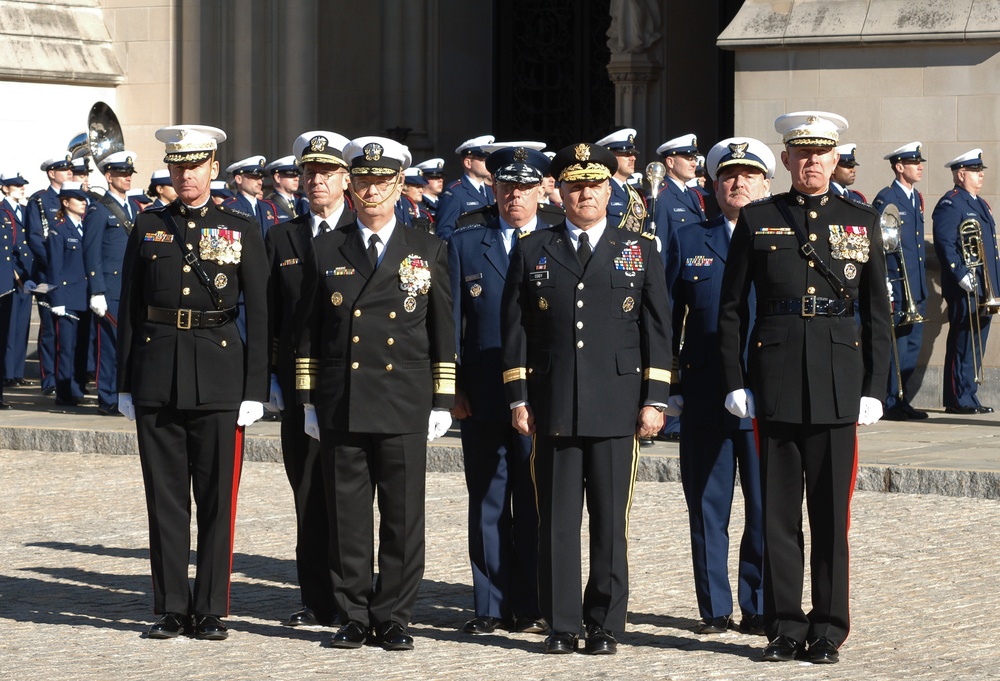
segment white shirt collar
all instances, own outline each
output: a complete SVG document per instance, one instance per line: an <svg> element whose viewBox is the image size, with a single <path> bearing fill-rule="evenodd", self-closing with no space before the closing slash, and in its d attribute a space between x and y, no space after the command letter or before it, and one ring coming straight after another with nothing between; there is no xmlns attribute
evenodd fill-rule
<svg viewBox="0 0 1000 681"><path fill-rule="evenodd" d="M904 193L908 198L912 198L913 187L907 188L900 183L898 179L893 181Z"/></svg>
<svg viewBox="0 0 1000 681"><path fill-rule="evenodd" d="M596 225L586 230L592 250L596 251L596 247L602 236L607 226L607 220L605 217ZM574 249L579 248L579 236L584 230L571 223L567 218L566 223Z"/></svg>
<svg viewBox="0 0 1000 681"><path fill-rule="evenodd" d="M397 224L397 220L394 214L389 222L377 232L379 238L382 245L379 255L380 262L387 245L392 236ZM364 249L367 249L371 235L376 233L366 227L359 219L358 224L360 228L361 235Z"/></svg>
<svg viewBox="0 0 1000 681"><path fill-rule="evenodd" d="M314 238L318 236L320 232L320 224L326 222L330 230L334 230L342 215L346 202L342 202L339 208L330 216L326 218L322 218L314 213L310 213L311 225L312 234Z"/></svg>

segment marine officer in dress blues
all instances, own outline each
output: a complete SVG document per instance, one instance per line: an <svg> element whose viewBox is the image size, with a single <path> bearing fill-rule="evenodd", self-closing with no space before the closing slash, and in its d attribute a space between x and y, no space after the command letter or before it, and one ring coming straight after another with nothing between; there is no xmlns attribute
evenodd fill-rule
<svg viewBox="0 0 1000 681"><path fill-rule="evenodd" d="M635 143L636 130L625 128L610 134L597 141L596 144L607 148L613 153L618 161L618 168L611 180L612 194L608 204L608 216L613 226L632 232L639 232L644 229L646 218L646 204L640 192L629 183L636 166L637 150Z"/></svg>
<svg viewBox="0 0 1000 681"><path fill-rule="evenodd" d="M280 223L269 230L265 240L270 266L270 325L272 344L270 410L281 412L281 442L283 463L293 494L297 528L295 556L301 607L290 615L286 623L290 626L330 625L336 616L332 574L328 558L330 539L327 504L322 473L319 442L304 432L304 408L296 400L294 335L301 309L303 273L315 240L334 230L353 223L355 216L344 200L349 170L342 151L350 140L334 132L317 130L301 134L293 143L294 158L303 173L302 179L309 208L291 220Z"/></svg>
<svg viewBox="0 0 1000 681"><path fill-rule="evenodd" d="M170 173L168 169L159 169L152 172L147 193L150 197L154 199L151 207L158 208L164 207L176 199L176 194L171 183Z"/></svg>
<svg viewBox="0 0 1000 681"><path fill-rule="evenodd" d="M70 154L63 152L44 161L40 167L47 175L49 186L32 194L25 209L25 230L27 234L27 242L33 256L34 264L33 277L36 282L45 282L45 272L47 268L47 254L45 246L45 239L56 220L56 213L62 208L58 193L63 183L72 179L72 160ZM46 395L55 395L55 325L49 308L38 305L39 329L37 342L42 393Z"/></svg>
<svg viewBox="0 0 1000 681"><path fill-rule="evenodd" d="M89 308L96 318L96 384L98 396L98 412L103 415L118 415L116 342L123 264L127 241L142 207L128 196L135 170L135 152L121 151L109 155L100 161L99 168L104 174L109 189L101 199L91 204L83 221L83 254L89 289Z"/></svg>
<svg viewBox="0 0 1000 681"><path fill-rule="evenodd" d="M488 223L456 229L449 242L449 261L459 357L457 391L453 415L460 420L465 473L469 495L468 544L472 566L475 616L462 627L467 634L489 634L502 625L518 632L542 633L546 629L538 605L537 564L538 519L530 470L531 438L514 431L502 381L501 340L501 300L512 248L522 238L545 226L537 215L541 179L548 171L549 159L538 150L517 146L493 151L485 162L492 175L498 214Z"/></svg>
<svg viewBox="0 0 1000 681"><path fill-rule="evenodd" d="M920 142L916 141L905 145L885 155L895 176L893 183L879 191L872 204L875 209L882 212L887 204L893 204L898 209L901 221L899 228L899 249L886 255L888 281L892 291L891 300L897 352L890 354L890 365L884 418L892 421L928 419L928 412L913 408L905 395L905 388L917 367L923 332L923 323L900 323L911 301L921 317L925 317L929 289L927 285L924 232L924 199L914 185L922 179L924 159ZM896 367L897 357L904 395L900 398ZM903 267L912 301L907 300L903 283Z"/></svg>
<svg viewBox="0 0 1000 681"><path fill-rule="evenodd" d="M285 220L297 217L303 210L303 203L308 204L299 193L298 195L301 180L301 170L296 164L296 158L294 154L274 160L265 166L265 172L272 180L272 191L266 198L276 205L280 220Z"/></svg>
<svg viewBox="0 0 1000 681"><path fill-rule="evenodd" d="M368 136L350 141L343 153L350 166L350 186L357 208L357 220L314 241L313 256L305 269L296 377L299 398L304 407L306 432L319 439L330 524L330 555L336 609L343 625L331 640L334 648L360 648L366 640L389 650L410 650L414 646L408 627L424 570L426 445L449 429L455 390L455 336L446 244L431 234L400 226L393 209L411 156L406 146L387 138ZM375 488L380 516L378 556L373 553L374 516L372 502Z"/></svg>
<svg viewBox="0 0 1000 681"><path fill-rule="evenodd" d="M11 263L19 261L24 273L18 275L20 280L16 290L10 294L11 301L10 328L6 336L0 335L0 345L6 337L4 360L4 387L32 386L36 383L24 378L32 303L31 289L36 285L29 279L33 266L33 257L28 247L24 222L25 208L21 205L28 182L18 171L6 170L0 177L0 184L4 195L0 205L0 214L5 228L10 230L10 247L18 258Z"/></svg>
<svg viewBox="0 0 1000 681"><path fill-rule="evenodd" d="M503 380L515 430L535 437L532 467L539 517L539 604L552 631L545 641L546 653L573 653L583 626L586 631L586 652L611 655L617 651L616 634L624 631L628 601L628 515L639 451L637 437L649 437L661 429L670 387L670 312L665 277L652 234L628 232L608 225L607 204L611 194L610 180L617 167L617 158L603 146L581 143L559 150L551 163L551 172L562 184L567 219L561 224L520 239L513 253L502 300ZM585 496L590 520L590 569L586 589L581 585L580 527Z"/></svg>
<svg viewBox="0 0 1000 681"><path fill-rule="evenodd" d="M881 416L888 366L891 320L885 282L885 265L877 211L869 206L832 194L829 183L838 158L835 148L848 121L833 113L808 111L785 114L774 121L783 142L782 163L791 175L792 190L747 204L740 212L725 265L719 307L719 328L726 409L736 416L755 418L760 455L764 525L764 620L769 642L761 658L766 661L805 659L814 663L835 663L850 629L848 538L851 499L857 468L857 427L874 424ZM802 506L805 490L811 534L811 610L802 609L804 566ZM756 313L751 317L749 296L756 298Z"/></svg>
<svg viewBox="0 0 1000 681"><path fill-rule="evenodd" d="M455 153L461 157L463 176L447 186L440 199L436 219L436 235L443 239L449 239L458 218L463 214L495 203L495 197L492 189L489 185L489 173L485 166L485 161L489 153L483 146L493 143L495 138L489 134L467 140L456 148Z"/></svg>
<svg viewBox="0 0 1000 681"><path fill-rule="evenodd" d="M943 403L947 413L965 414L992 413L994 409L979 402L976 369L982 370L992 312L983 307L971 308L991 295L1000 295L1000 254L997 243L996 224L991 208L979 195L983 187L985 167L981 149L973 149L949 161L945 166L951 169L955 186L939 200L932 214L934 243L942 273L942 296L946 301L949 326L946 343L943 388ZM979 255L984 265L969 269L963 256L963 242L968 239L961 234L961 225L971 227L974 220L979 225Z"/></svg>
<svg viewBox="0 0 1000 681"><path fill-rule="evenodd" d="M699 194L685 184L696 177L698 151L696 135L686 134L668 141L657 148L657 154L662 155L665 168L664 184L656 200L654 211L655 234L659 236L664 249L669 242L671 232L683 225L702 222L706 219L705 208Z"/></svg>
<svg viewBox="0 0 1000 681"><path fill-rule="evenodd" d="M738 473L744 508L744 528L739 546L737 599L743 617L738 628L745 633L763 634L763 528L759 461L751 420L734 416L725 410L718 332L718 304L730 240L742 207L767 195L776 163L772 151L757 139L736 136L719 142L708 152L707 165L722 214L711 221L684 226L674 232L668 251L667 280L673 304L674 354L679 357L679 381L672 383L669 414L681 415L680 466L689 519L696 595L702 621L697 631L703 634L725 633L732 625L733 595L729 580L729 527L735 479Z"/></svg>
<svg viewBox="0 0 1000 681"><path fill-rule="evenodd" d="M220 170L214 154L226 133L208 126L180 125L157 129L156 138L165 144L165 158L178 199L166 207L144 211L137 218L127 243L118 329L118 372L119 410L135 422L148 510L154 612L161 617L147 632L150 639L174 638L183 632L203 640L225 640L229 631L221 619L228 614L236 501L243 455L244 429L261 417L268 392L267 261L258 224L243 214L212 203L209 182ZM188 581L192 494L197 508L197 560L193 592ZM246 341L234 324L239 299L246 305Z"/></svg>
<svg viewBox="0 0 1000 681"><path fill-rule="evenodd" d="M849 188L856 182L857 168L860 164L856 161L856 144L844 144L837 147L837 151L840 155L838 163L834 171L831 181L831 188L838 195L863 203L868 203L866 197L859 192Z"/></svg>
<svg viewBox="0 0 1000 681"><path fill-rule="evenodd" d="M444 190L445 175L444 170L444 160L440 158L433 158L414 165L414 167L422 172L427 184L425 188L423 199L423 208L435 219L441 196Z"/></svg>
<svg viewBox="0 0 1000 681"><path fill-rule="evenodd" d="M245 213L259 223L262 235L266 235L268 229L281 220L277 206L272 201L258 197L262 196L263 179L266 160L264 156L253 156L234 163L227 167L226 172L232 175L236 189L234 197L223 202L226 207Z"/></svg>

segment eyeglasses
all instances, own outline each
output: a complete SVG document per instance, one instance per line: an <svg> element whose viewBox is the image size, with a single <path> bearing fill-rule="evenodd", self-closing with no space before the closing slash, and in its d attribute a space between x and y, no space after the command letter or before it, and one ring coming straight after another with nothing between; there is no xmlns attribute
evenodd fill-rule
<svg viewBox="0 0 1000 681"><path fill-rule="evenodd" d="M389 179L369 180L358 177L353 177L352 182L355 190L359 193L367 191L371 188L376 190L380 193L386 193L390 188L396 184L396 178Z"/></svg>
<svg viewBox="0 0 1000 681"><path fill-rule="evenodd" d="M312 179L318 180L327 183L336 175L340 175L341 176L346 175L346 170L341 169L330 171L318 171L306 170L303 174L304 179L308 181Z"/></svg>
<svg viewBox="0 0 1000 681"><path fill-rule="evenodd" d="M506 194L513 193L516 189L522 194L527 194L540 187L538 184L503 182L497 182L495 188L502 193Z"/></svg>

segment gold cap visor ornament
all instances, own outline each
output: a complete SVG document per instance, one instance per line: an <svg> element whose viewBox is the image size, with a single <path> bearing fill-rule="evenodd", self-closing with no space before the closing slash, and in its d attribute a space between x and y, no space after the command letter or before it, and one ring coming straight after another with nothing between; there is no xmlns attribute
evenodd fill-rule
<svg viewBox="0 0 1000 681"><path fill-rule="evenodd" d="M599 182L607 180L612 177L618 168L618 161L616 156L605 147L587 143L580 143L565 147L555 154L551 162L550 173L560 182Z"/></svg>

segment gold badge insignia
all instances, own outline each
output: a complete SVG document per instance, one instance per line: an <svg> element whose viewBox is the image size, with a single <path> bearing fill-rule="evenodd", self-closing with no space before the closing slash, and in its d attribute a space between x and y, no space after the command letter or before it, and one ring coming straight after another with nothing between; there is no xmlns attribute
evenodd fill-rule
<svg viewBox="0 0 1000 681"><path fill-rule="evenodd" d="M581 143L576 146L574 151L576 160L581 161L588 161L590 157L591 153L590 149L588 145L584 143Z"/></svg>
<svg viewBox="0 0 1000 681"><path fill-rule="evenodd" d="M523 162L527 161L528 155L526 149L522 147L518 147L515 151L513 155L513 159L518 162Z"/></svg>
<svg viewBox="0 0 1000 681"><path fill-rule="evenodd" d="M214 286L218 289L222 289L226 287L228 283L228 279L226 275L222 273L218 273L214 279Z"/></svg>
<svg viewBox="0 0 1000 681"><path fill-rule="evenodd" d="M481 286L478 283L473 285L470 289L470 295L473 297L479 297L483 290Z"/></svg>
<svg viewBox="0 0 1000 681"><path fill-rule="evenodd" d="M743 159L746 155L746 150L749 145L746 141L742 143L732 143L728 145L732 158L737 159Z"/></svg>
<svg viewBox="0 0 1000 681"><path fill-rule="evenodd" d="M549 304L546 298L540 297L538 300L538 305L539 309L544 311L549 309Z"/></svg>
<svg viewBox="0 0 1000 681"><path fill-rule="evenodd" d="M324 152L328 144L328 140L325 136L317 135L310 139L310 151L315 152Z"/></svg>
<svg viewBox="0 0 1000 681"><path fill-rule="evenodd" d="M624 312L628 313L634 309L635 301L631 296L625 298L622 304L622 308Z"/></svg>
<svg viewBox="0 0 1000 681"><path fill-rule="evenodd" d="M691 147L692 146L697 147L697 140L696 136L692 135Z"/></svg>
<svg viewBox="0 0 1000 681"><path fill-rule="evenodd" d="M844 269L844 273L845 277L849 280L853 280L857 275L857 269L854 264L849 262L845 265Z"/></svg>
<svg viewBox="0 0 1000 681"><path fill-rule="evenodd" d="M133 165L133 157L129 156L127 156L126 159L126 164L131 165Z"/></svg>
<svg viewBox="0 0 1000 681"><path fill-rule="evenodd" d="M413 296L408 296L404 301L403 307L405 311L409 313L413 312L416 308L416 300Z"/></svg>
<svg viewBox="0 0 1000 681"><path fill-rule="evenodd" d="M808 117L807 118L806 123L810 125L817 123L819 119L815 116L810 116Z"/></svg>
<svg viewBox="0 0 1000 681"><path fill-rule="evenodd" d="M364 156L366 161L377 161L381 160L381 157L384 152L384 149L382 145L377 143L370 143L365 145L363 149Z"/></svg>
<svg viewBox="0 0 1000 681"><path fill-rule="evenodd" d="M343 302L343 295L339 292L334 292L331 296L331 301L334 306L340 306Z"/></svg>

